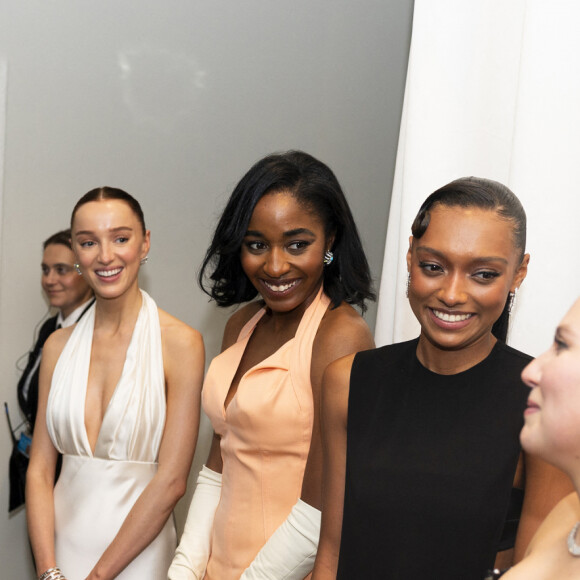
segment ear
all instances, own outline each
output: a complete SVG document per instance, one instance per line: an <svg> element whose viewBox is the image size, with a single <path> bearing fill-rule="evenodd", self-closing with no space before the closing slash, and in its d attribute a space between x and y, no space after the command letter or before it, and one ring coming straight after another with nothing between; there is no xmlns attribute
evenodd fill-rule
<svg viewBox="0 0 580 580"><path fill-rule="evenodd" d="M406 257L407 265L407 269L410 274L411 268L412 249L413 241L413 236L409 236L409 246Z"/></svg>
<svg viewBox="0 0 580 580"><path fill-rule="evenodd" d="M528 266L530 258L530 254L525 254L522 260L515 273L513 282L510 288L510 292L514 293L513 292L520 287L525 278L527 274Z"/></svg>
<svg viewBox="0 0 580 580"><path fill-rule="evenodd" d="M142 254L141 258L143 258L148 255L150 248L150 230L146 230L142 247Z"/></svg>
<svg viewBox="0 0 580 580"><path fill-rule="evenodd" d="M324 251L331 251L335 240L335 234L334 232L326 238L326 250Z"/></svg>

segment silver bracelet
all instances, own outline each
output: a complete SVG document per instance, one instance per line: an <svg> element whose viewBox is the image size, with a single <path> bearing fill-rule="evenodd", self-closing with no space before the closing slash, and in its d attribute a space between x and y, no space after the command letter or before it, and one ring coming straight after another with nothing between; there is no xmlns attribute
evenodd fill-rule
<svg viewBox="0 0 580 580"><path fill-rule="evenodd" d="M65 576L62 574L61 570L57 567L53 567L48 569L43 573L39 576L38 580L66 580Z"/></svg>

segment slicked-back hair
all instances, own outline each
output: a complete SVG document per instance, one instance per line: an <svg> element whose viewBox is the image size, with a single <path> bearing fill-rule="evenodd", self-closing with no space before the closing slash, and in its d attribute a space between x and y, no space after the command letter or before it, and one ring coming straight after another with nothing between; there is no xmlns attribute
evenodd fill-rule
<svg viewBox="0 0 580 580"><path fill-rule="evenodd" d="M365 301L375 299L368 263L362 245L353 217L341 187L330 168L310 155L300 151L289 151L284 153L269 155L256 163L237 184L219 220L199 273L198 281L202 289L221 306L225 307L252 300L258 293L242 269L240 251L256 204L265 194L287 192L293 196L302 207L320 220L327 237L334 236L332 248L335 260L323 270L324 290L331 300L333 308L343 302L358 305L363 312L366 308Z"/></svg>
<svg viewBox="0 0 580 580"><path fill-rule="evenodd" d="M436 206L469 208L473 207L493 211L500 217L511 224L514 247L518 250L520 262L524 258L526 242L526 215L522 204L513 192L507 187L499 182L488 179L476 177L465 177L453 181L432 193L423 203L412 225L412 234L415 239L420 239L427 229L430 219L430 211ZM508 296L502 313L493 326L492 332L499 340L506 341L509 324L509 296Z"/></svg>
<svg viewBox="0 0 580 580"><path fill-rule="evenodd" d="M117 200L124 201L131 209L138 219L142 227L143 234L145 235L146 231L144 216L142 209L138 201L132 196L124 190L107 186L103 186L89 191L78 200L73 210L71 217L71 229L72 227L76 213L81 206L89 202L105 200Z"/></svg>
<svg viewBox="0 0 580 580"><path fill-rule="evenodd" d="M50 245L58 245L56 244L64 245L72 251L71 234L71 229L67 229L58 232L48 237L43 243L43 251Z"/></svg>

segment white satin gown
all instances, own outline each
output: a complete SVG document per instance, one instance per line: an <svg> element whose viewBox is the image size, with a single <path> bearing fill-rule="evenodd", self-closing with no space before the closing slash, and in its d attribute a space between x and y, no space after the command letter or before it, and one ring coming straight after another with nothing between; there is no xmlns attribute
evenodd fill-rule
<svg viewBox="0 0 580 580"><path fill-rule="evenodd" d="M138 497L156 473L159 449L165 422L166 404L160 328L157 306L153 300L142 290L143 301L126 357L122 374L107 408L93 454L90 447L84 421L85 401L93 334L95 310L94 305L78 323L63 350L54 371L47 409L47 427L55 448L64 455L62 470L54 491L56 562L68 580L84 580L115 536ZM157 537L117 578L124 580L165 580L176 546L175 526L171 516Z"/></svg>

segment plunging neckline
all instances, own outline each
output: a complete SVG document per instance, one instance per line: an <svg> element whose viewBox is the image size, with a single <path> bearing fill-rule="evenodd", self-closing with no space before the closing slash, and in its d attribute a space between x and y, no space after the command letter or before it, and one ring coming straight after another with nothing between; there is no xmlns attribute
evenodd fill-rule
<svg viewBox="0 0 580 580"><path fill-rule="evenodd" d="M83 419L82 423L85 442L90 457L95 459L95 454L98 448L102 432L114 400L117 394L119 386L125 374L129 358L129 354L134 346L135 332L141 320L144 307L144 300L142 296L142 303L126 350L121 373L108 402L102 417L101 423L98 430L94 448L91 447L86 421L87 411L86 407L87 403L88 382L91 365L91 358L94 335L94 328L96 309L93 310L91 324L91 335L89 361L86 371L86 376L84 392L82 401Z"/></svg>
<svg viewBox="0 0 580 580"><path fill-rule="evenodd" d="M240 378L235 392L227 404L226 403L231 387L233 381L236 375L250 340L258 324L266 312L266 306L259 309L242 328L239 334L238 341L232 346L238 345L242 347L242 351L239 362L232 375L223 401L222 408L223 417L225 418L232 403L236 400L240 385L248 374L263 366L268 361L285 350L295 339L301 324L302 324L302 318L300 321L293 337L289 339L281 345L276 350L261 361L258 362L244 372Z"/></svg>

